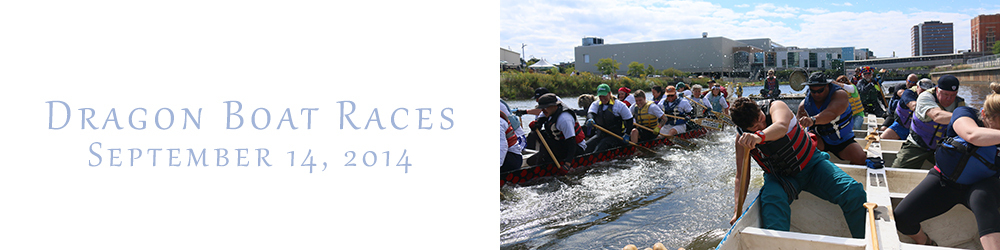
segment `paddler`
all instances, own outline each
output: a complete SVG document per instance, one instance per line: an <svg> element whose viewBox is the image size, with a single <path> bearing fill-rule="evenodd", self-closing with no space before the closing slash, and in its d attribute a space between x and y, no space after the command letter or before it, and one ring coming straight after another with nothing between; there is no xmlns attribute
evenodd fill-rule
<svg viewBox="0 0 1000 250"><path fill-rule="evenodd" d="M637 89L633 95L637 105L632 106L631 110L634 119L634 123L647 127L647 128L658 129L658 124L664 117L663 111L656 105L651 102L647 102L645 96L645 92ZM643 129L636 128L631 131L631 142L636 143L639 141L644 141L656 138L659 134Z"/></svg>
<svg viewBox="0 0 1000 250"><path fill-rule="evenodd" d="M802 84L808 85L809 89L802 103L798 108L799 125L808 129L821 139L816 142L819 149L831 153L844 160L857 165L865 165L866 154L860 145L854 140L852 110L848 101L849 97L848 93L839 86L827 80L821 72L815 72L810 75L808 82Z"/></svg>
<svg viewBox="0 0 1000 250"><path fill-rule="evenodd" d="M859 92L857 86L852 83L848 80L846 76L841 75L833 82L845 90L850 96L848 100L851 106L852 114L853 129L858 130L863 130L867 129L864 122L866 115L862 104L860 100Z"/></svg>
<svg viewBox="0 0 1000 250"><path fill-rule="evenodd" d="M707 94L702 99L708 102L713 111L728 115L729 113L729 106L725 96L720 89L721 88L718 84L711 86L711 91Z"/></svg>
<svg viewBox="0 0 1000 250"><path fill-rule="evenodd" d="M777 98L781 92L779 86L778 80L776 78L774 69L768 69L767 76L764 82L764 85L760 92L762 98Z"/></svg>
<svg viewBox="0 0 1000 250"><path fill-rule="evenodd" d="M666 97L662 106L664 113L680 117L688 117L691 113L693 109L690 103L684 98L680 98L674 86L668 86L665 91L665 95ZM675 135L683 133L686 131L686 127L687 119L667 118L666 124L663 127L663 129L668 129L667 134L670 135Z"/></svg>
<svg viewBox="0 0 1000 250"><path fill-rule="evenodd" d="M883 108L884 96L880 83L873 78L873 69L870 67L865 67L861 69L862 80L861 78L856 85L859 87L861 100L865 113L869 114L873 114L879 117L885 117L885 109Z"/></svg>
<svg viewBox="0 0 1000 250"><path fill-rule="evenodd" d="M909 135L912 124L912 116L918 95L924 91L936 87L933 81L924 77L923 79L917 80L916 83L903 91L897 104L893 110L894 121L886 128L885 128L881 138L886 139L906 139ZM909 87L909 78L907 84Z"/></svg>
<svg viewBox="0 0 1000 250"><path fill-rule="evenodd" d="M584 142L584 137L580 126L576 121L575 113L565 107L555 94L547 93L538 98L536 108L540 110L546 116L531 126L532 134L537 133L539 137L544 138L549 147L557 159L561 161L560 165L565 168L571 168L571 163L575 156L583 152L587 146ZM540 151L527 159L528 165L535 165L548 162L552 162L552 156L548 154L543 147Z"/></svg>
<svg viewBox="0 0 1000 250"><path fill-rule="evenodd" d="M897 135L895 131L889 132L891 126L898 120L900 120L899 114L896 112L899 108L900 103L906 104L901 102L902 96L906 90L916 85L919 79L916 74L911 74L907 76L905 84L897 84L890 88L890 92L892 96L888 102L888 106L886 116L882 125L880 126L880 130L884 131L880 138L885 139L900 139L900 136ZM900 131L904 132L908 134L908 131Z"/></svg>
<svg viewBox="0 0 1000 250"><path fill-rule="evenodd" d="M785 231L790 231L791 203L802 190L808 191L818 197L836 204L841 207L853 238L865 238L865 222L866 210L862 205L866 200L866 194L862 185L830 162L828 154L818 150L806 131L797 125L797 119L783 101L761 100L759 105L748 98L740 97L734 103L732 109L732 119L741 132L736 142L736 162L743 163L743 149L751 148L750 155L764 171L764 183L759 192L760 212L760 220L762 228ZM735 184L736 190L745 190L749 183L741 183L741 174L751 174L738 171ZM734 224L740 211L736 211L729 224ZM737 198L742 195L737 191Z"/></svg>
<svg viewBox="0 0 1000 250"><path fill-rule="evenodd" d="M954 75L944 75L939 78L937 86L919 94L911 118L911 131L906 140L901 146L893 163L893 167L914 169L922 167L924 161L935 162L935 153L952 117L952 113L957 107L966 106L963 98L957 96L960 82Z"/></svg>
<svg viewBox="0 0 1000 250"><path fill-rule="evenodd" d="M636 101L632 95L629 94L633 91L626 87L622 87L618 89L617 95L618 99L622 101L628 107L632 107L632 105L636 103Z"/></svg>
<svg viewBox="0 0 1000 250"><path fill-rule="evenodd" d="M692 114L695 117L706 117L710 112L707 107L712 107L712 104L706 99L701 98L703 86L694 83L691 89L691 94L689 102L693 101L701 104L702 105L692 104L693 111Z"/></svg>
<svg viewBox="0 0 1000 250"><path fill-rule="evenodd" d="M893 214L896 219L896 227L899 232L910 237L918 244L927 245L937 245L922 229L920 223L948 211L960 203L971 210L975 216L981 243L984 249L1000 249L1000 184L999 173L997 167L998 144L1000 146L1000 83L994 82L989 85L993 92L987 96L981 111L966 107L959 107L954 110L945 139L935 153L936 165L926 176L895 208ZM946 232L936 236L941 240L948 236Z"/></svg>
<svg viewBox="0 0 1000 250"><path fill-rule="evenodd" d="M630 132L633 128L632 115L624 103L614 100L611 95L611 90L608 84L602 84L598 86L597 93L599 100L591 105L588 112L587 126L597 125L623 138L621 140L602 131L596 131L594 136L587 140L587 152L597 152L623 145L630 141Z"/></svg>

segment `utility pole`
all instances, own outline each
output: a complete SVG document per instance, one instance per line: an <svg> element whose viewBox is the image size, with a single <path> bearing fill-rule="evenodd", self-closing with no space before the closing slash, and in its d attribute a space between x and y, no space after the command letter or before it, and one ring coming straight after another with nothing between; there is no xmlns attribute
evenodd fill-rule
<svg viewBox="0 0 1000 250"><path fill-rule="evenodd" d="M522 58L521 58L523 62L527 63L525 62L527 62L524 57L525 55L524 50L524 46L525 48L526 44L522 43L522 55L521 53Z"/></svg>

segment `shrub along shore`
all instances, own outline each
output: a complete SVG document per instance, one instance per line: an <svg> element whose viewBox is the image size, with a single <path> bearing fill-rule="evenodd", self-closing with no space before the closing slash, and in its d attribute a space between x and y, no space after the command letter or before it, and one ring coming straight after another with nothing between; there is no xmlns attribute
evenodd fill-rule
<svg viewBox="0 0 1000 250"><path fill-rule="evenodd" d="M531 99L536 88L543 87L560 96L573 96L583 94L595 94L597 87L601 84L608 84L615 92L622 87L626 87L634 91L640 89L649 92L652 85L667 86L674 86L679 82L685 82L689 87L693 84L701 85L707 89L710 78L692 78L670 77L651 78L635 77L621 77L609 79L604 79L600 76L585 72L580 73L576 75L560 74L531 73L512 71L501 72L500 93L502 99ZM725 86L727 82L716 80L721 85Z"/></svg>

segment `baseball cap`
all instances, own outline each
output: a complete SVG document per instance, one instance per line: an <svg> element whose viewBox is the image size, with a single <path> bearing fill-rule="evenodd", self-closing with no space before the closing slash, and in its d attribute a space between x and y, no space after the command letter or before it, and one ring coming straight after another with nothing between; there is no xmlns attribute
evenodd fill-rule
<svg viewBox="0 0 1000 250"><path fill-rule="evenodd" d="M938 83L938 88L943 90L954 91L958 91L959 87L959 81L955 76L951 75L944 75L939 78Z"/></svg>
<svg viewBox="0 0 1000 250"><path fill-rule="evenodd" d="M597 89L597 95L600 96L607 95L610 91L610 86L606 84L600 84Z"/></svg>
<svg viewBox="0 0 1000 250"><path fill-rule="evenodd" d="M534 94L534 99L538 99L539 98L543 95L551 92L544 87L538 87L540 88L536 88Z"/></svg>
<svg viewBox="0 0 1000 250"><path fill-rule="evenodd" d="M927 78L923 78L918 81L918 86L922 89L926 90L934 88L936 85L932 80Z"/></svg>
<svg viewBox="0 0 1000 250"><path fill-rule="evenodd" d="M535 108L541 109L549 107L554 105L558 105L561 104L556 95L552 93L547 93L538 98L538 104Z"/></svg>

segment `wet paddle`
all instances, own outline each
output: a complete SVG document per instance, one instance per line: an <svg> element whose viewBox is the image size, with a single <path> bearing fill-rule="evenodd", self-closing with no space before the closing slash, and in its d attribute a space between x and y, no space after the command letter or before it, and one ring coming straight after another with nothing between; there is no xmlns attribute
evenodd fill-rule
<svg viewBox="0 0 1000 250"><path fill-rule="evenodd" d="M876 230L875 222L874 209L878 205L875 203L868 202L863 204L863 205L868 211L871 232L872 244L874 250L878 250L880 249L878 241L878 233Z"/></svg>
<svg viewBox="0 0 1000 250"><path fill-rule="evenodd" d="M691 120L697 124L703 127L716 130L723 130L725 125L723 121L713 119L705 118L696 118ZM665 114L663 115L671 118L685 120L689 120L687 118Z"/></svg>
<svg viewBox="0 0 1000 250"><path fill-rule="evenodd" d="M692 147L696 145L692 142L687 140L676 136L670 135L660 132L658 132L650 128L637 124L633 124L637 126L650 132L657 133L664 136L669 139L672 143L685 147Z"/></svg>
<svg viewBox="0 0 1000 250"><path fill-rule="evenodd" d="M735 126L735 124L728 115L726 115L720 112L715 111L703 104L694 100L689 97L684 97L686 98L692 102L697 104L702 107L711 112L717 116L717 118L721 118L723 122L732 126Z"/></svg>
<svg viewBox="0 0 1000 250"><path fill-rule="evenodd" d="M544 147L553 160L557 167L568 171L570 169L566 168L563 168L561 165L559 161L552 151L547 143L547 140L540 134L538 134L539 138L539 141L541 141Z"/></svg>
<svg viewBox="0 0 1000 250"><path fill-rule="evenodd" d="M737 209L737 218L742 217L743 208L748 190L750 173L750 148L745 148L742 152L743 160L740 164L738 172L738 177L741 181L737 198L736 211Z"/></svg>
<svg viewBox="0 0 1000 250"><path fill-rule="evenodd" d="M594 124L593 123L593 127L597 128L605 133L606 133L620 140L625 141L622 137L615 134L598 125ZM656 152L650 149L629 141L628 143L644 151L652 154L656 154Z"/></svg>

